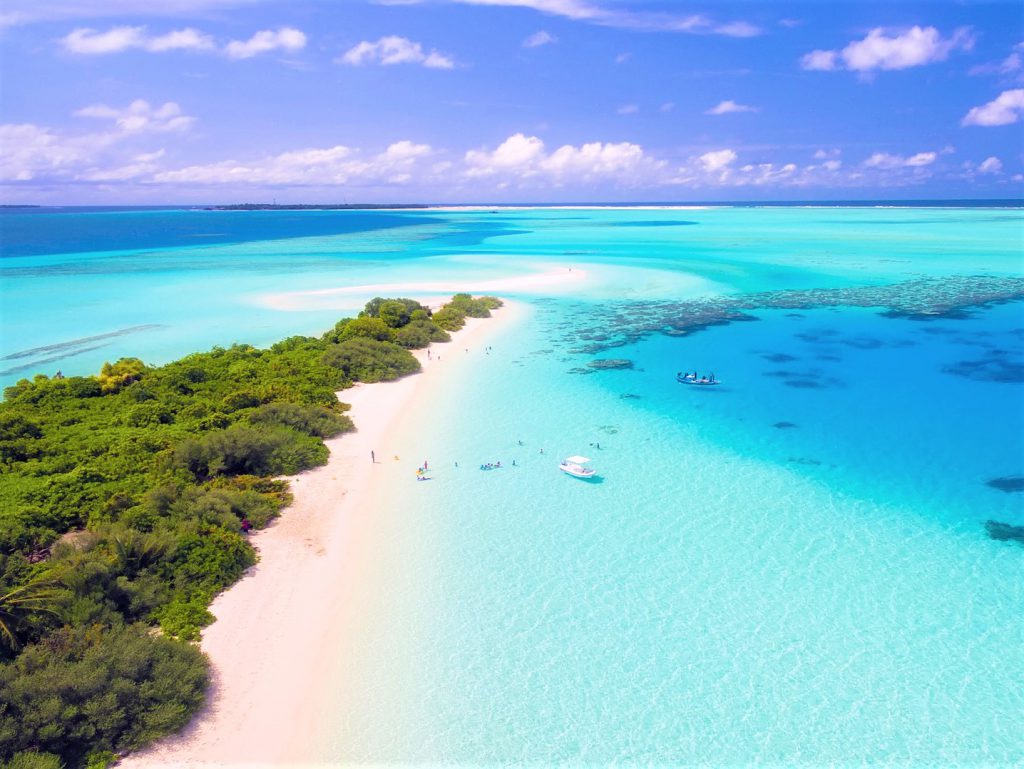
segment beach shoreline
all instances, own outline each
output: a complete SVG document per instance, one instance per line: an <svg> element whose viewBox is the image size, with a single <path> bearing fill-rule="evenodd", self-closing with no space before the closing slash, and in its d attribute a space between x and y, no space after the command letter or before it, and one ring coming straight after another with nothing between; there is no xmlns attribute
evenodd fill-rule
<svg viewBox="0 0 1024 769"><path fill-rule="evenodd" d="M415 295L423 303L435 308L447 301L454 293L463 293L496 295L543 290L547 295L576 292L586 285L591 277L587 270L565 265L555 265L546 263L529 273L501 278L485 278L477 280L464 280L401 282L345 286L267 294L260 296L257 301L264 307L279 311L298 311L311 309L343 309L351 306L354 299L369 296Z"/></svg>
<svg viewBox="0 0 1024 769"><path fill-rule="evenodd" d="M339 399L349 404L356 431L326 441L331 453L327 465L290 477L294 501L269 527L251 535L260 559L237 583L217 597L209 608L217 620L202 633L201 647L211 660L211 685L205 707L185 729L123 759L119 766L141 769L172 766L193 769L229 765L246 767L312 764L303 735L314 729L306 702L323 697L316 687L334 646L329 634L344 631L336 617L344 615L346 595L353 588L344 579L354 543L360 539L359 530L372 526L373 517L363 514L377 484L387 483L394 473L372 471L397 460L395 448L404 418L411 410L425 407L436 387L444 387L458 367L446 367L444 353L478 349L496 331L523 315L523 306L508 302L488 319L466 318L466 327L452 334L452 341L413 351L423 367L421 372L392 382L361 384L339 392ZM402 467L412 473L414 461L410 459Z"/></svg>

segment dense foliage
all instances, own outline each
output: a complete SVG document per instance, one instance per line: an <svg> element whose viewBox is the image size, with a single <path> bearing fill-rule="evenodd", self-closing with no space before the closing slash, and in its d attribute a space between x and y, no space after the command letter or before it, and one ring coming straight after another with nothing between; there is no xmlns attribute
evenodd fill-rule
<svg viewBox="0 0 1024 769"><path fill-rule="evenodd" d="M80 764L96 753L128 751L185 725L193 712L201 705L208 680L207 664L201 652L193 645L147 636L144 628L124 627L109 629L96 625L61 628L47 637L45 641L28 646L15 661L0 668L0 743L17 752L30 750L54 754L72 764Z"/></svg>
<svg viewBox="0 0 1024 769"><path fill-rule="evenodd" d="M205 658L189 643L211 619L207 604L256 560L242 528L265 526L291 499L286 481L274 479L326 463L328 451L322 440L353 429L336 392L355 383L395 379L421 367L409 350L448 340L453 318L485 316L498 300L458 295L435 315L415 300L374 298L357 318L343 320L320 338L292 337L263 350L242 344L192 355L156 368L132 357L105 364L96 377L36 377L7 388L0 410L0 760L27 767L103 765L110 752L129 750L183 725L201 704L207 676Z"/></svg>

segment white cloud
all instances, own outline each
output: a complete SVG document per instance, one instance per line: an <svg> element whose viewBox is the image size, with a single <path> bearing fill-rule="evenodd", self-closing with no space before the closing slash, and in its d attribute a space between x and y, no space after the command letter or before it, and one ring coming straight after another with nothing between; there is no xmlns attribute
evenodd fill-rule
<svg viewBox="0 0 1024 769"><path fill-rule="evenodd" d="M661 177L661 171L665 163L650 156L638 145L629 142L613 143L591 142L577 146L566 144L548 154L542 140L519 133L508 138L494 150L471 150L464 155L465 175L469 178L497 177L501 181L517 180L522 181L531 180L536 184L553 184L557 186L573 183L581 183L602 179L624 186L633 186L654 182Z"/></svg>
<svg viewBox="0 0 1024 769"><path fill-rule="evenodd" d="M213 39L208 35L193 28L185 28L157 36L148 36L145 26L123 26L112 28L102 33L90 28L81 28L73 30L60 41L64 48L71 53L86 55L99 55L117 53L130 49L137 49L152 52L164 52L174 50L211 50L214 46Z"/></svg>
<svg viewBox="0 0 1024 769"><path fill-rule="evenodd" d="M815 50L801 57L801 65L804 69L830 71L842 67L851 71L868 72L875 70L898 70L946 60L953 50L969 50L973 45L974 39L969 28L959 28L948 38L943 38L935 27L915 26L903 31L889 31L881 27L872 29L864 39L851 42L840 51L830 50Z"/></svg>
<svg viewBox="0 0 1024 769"><path fill-rule="evenodd" d="M486 176L501 171L516 171L521 174L527 172L534 165L534 161L544 154L544 142L536 137L528 137L520 132L507 139L492 152L481 150L469 150L464 157L468 168L467 173L471 176Z"/></svg>
<svg viewBox="0 0 1024 769"><path fill-rule="evenodd" d="M384 36L375 42L363 41L350 49L335 62L355 66L361 66L365 64L379 64L385 66L401 64L418 64L428 68L451 69L455 66L453 58L433 50L426 54L421 44L399 36Z"/></svg>
<svg viewBox="0 0 1024 769"><path fill-rule="evenodd" d="M634 104L628 104L620 106L617 110L617 115L626 115L635 114L639 111L639 107Z"/></svg>
<svg viewBox="0 0 1024 769"><path fill-rule="evenodd" d="M534 48L549 44L557 43L558 38L547 31L541 30L529 36L523 41L522 46L528 48Z"/></svg>
<svg viewBox="0 0 1024 769"><path fill-rule="evenodd" d="M704 114L713 115L723 115L733 113L758 112L758 108L752 106L740 104L732 100L726 100L721 102L717 105L707 110Z"/></svg>
<svg viewBox="0 0 1024 769"><path fill-rule="evenodd" d="M908 157L882 152L876 152L863 162L863 166L870 168L886 169L909 168L918 168L932 164L936 160L938 153L934 152L920 152Z"/></svg>
<svg viewBox="0 0 1024 769"><path fill-rule="evenodd" d="M88 28L75 29L59 41L66 51L82 55L100 55L118 53L133 49L156 53L182 50L211 51L216 50L216 44L211 36L199 30L189 27L159 35L150 35L145 26L120 26L101 32ZM306 35L299 30L289 27L283 27L277 30L264 30L256 33L246 41L232 40L225 46L224 53L231 58L243 59L274 50L293 51L302 49L306 44Z"/></svg>
<svg viewBox="0 0 1024 769"><path fill-rule="evenodd" d="M259 159L246 161L227 160L158 172L152 176L152 182L170 184L304 186L331 185L369 185L402 186L417 178L429 176L430 170L427 164L434 153L431 146L404 140L389 145L383 152L367 155L346 145L290 151Z"/></svg>
<svg viewBox="0 0 1024 769"><path fill-rule="evenodd" d="M83 137L76 139L61 136L50 129L32 124L0 124L0 181L30 181L38 177L64 173L66 169L81 164L101 148L102 142L92 137Z"/></svg>
<svg viewBox="0 0 1024 769"><path fill-rule="evenodd" d="M84 172L77 177L85 181L98 182L121 182L138 179L142 177L151 175L159 169L158 165L153 161L159 160L166 153L162 149L151 153L145 153L135 156L131 162L125 165L107 169L92 169Z"/></svg>
<svg viewBox="0 0 1024 769"><path fill-rule="evenodd" d="M1002 170L1002 163L1000 159L991 155L979 165L977 169L979 173L988 174L999 174Z"/></svg>
<svg viewBox="0 0 1024 769"><path fill-rule="evenodd" d="M816 50L804 55L801 59L801 67L806 70L831 71L837 69L838 65L837 61L838 55L837 51L823 50Z"/></svg>
<svg viewBox="0 0 1024 769"><path fill-rule="evenodd" d="M618 54L615 58L615 64L623 64L629 61L632 57L632 53L628 52L624 52Z"/></svg>
<svg viewBox="0 0 1024 769"><path fill-rule="evenodd" d="M118 158L116 149L123 144L130 148L138 138L152 134L186 131L196 119L183 114L177 103L169 102L155 108L144 100L137 100L126 108L116 108L101 104L90 105L75 112L75 116L112 121L109 130L74 135L31 124L0 124L0 181L56 180L117 181L136 177L154 170L153 162L163 156L163 150L140 153L136 150L131 156Z"/></svg>
<svg viewBox="0 0 1024 769"><path fill-rule="evenodd" d="M74 116L114 120L118 129L127 133L152 132L173 132L189 130L196 118L182 114L179 104L172 102L167 102L161 106L155 108L146 101L139 99L124 108L116 108L101 104L90 105L74 112Z"/></svg>
<svg viewBox="0 0 1024 769"><path fill-rule="evenodd" d="M674 102L666 102L661 104L658 111L665 112L669 112L673 110L676 106Z"/></svg>
<svg viewBox="0 0 1024 769"><path fill-rule="evenodd" d="M261 54L277 50L292 52L303 49L307 41L306 35L300 30L290 27L282 27L276 30L262 30L257 32L246 41L232 40L225 47L225 52L228 57L235 59L246 59Z"/></svg>
<svg viewBox="0 0 1024 769"><path fill-rule="evenodd" d="M1024 67L1024 58L1022 58L1020 51L1024 51L1024 43L1020 43L1015 46L1013 51L1005 58L999 62L977 65L970 68L969 75L980 75L993 74L1002 75L1012 75L1021 71Z"/></svg>
<svg viewBox="0 0 1024 769"><path fill-rule="evenodd" d="M983 105L970 109L961 121L962 125L984 126L985 127L1007 125L1016 123L1024 112L1024 89L1011 89L1003 92L995 99Z"/></svg>
<svg viewBox="0 0 1024 769"><path fill-rule="evenodd" d="M211 50L214 46L212 37L192 28L184 28L184 29L172 31L163 35L148 39L146 50L153 52L162 52L174 50Z"/></svg>
<svg viewBox="0 0 1024 769"><path fill-rule="evenodd" d="M468 5L528 8L546 14L604 26L644 31L670 31L700 34L716 34L734 37L750 37L761 34L761 29L754 24L741 20L719 24L703 14L682 15L674 13L659 11L628 10L624 8L611 8L586 0L448 0L451 2ZM399 0L404 5L419 4L427 0Z"/></svg>
<svg viewBox="0 0 1024 769"><path fill-rule="evenodd" d="M710 172L715 172L724 169L736 160L738 156L736 152L731 149L722 149L724 150L710 151L705 153L698 158L700 164L705 171Z"/></svg>

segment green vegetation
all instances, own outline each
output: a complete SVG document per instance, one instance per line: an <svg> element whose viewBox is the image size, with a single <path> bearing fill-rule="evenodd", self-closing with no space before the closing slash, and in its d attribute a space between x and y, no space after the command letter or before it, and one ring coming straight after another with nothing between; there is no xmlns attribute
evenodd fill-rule
<svg viewBox="0 0 1024 769"><path fill-rule="evenodd" d="M356 319L344 319L320 338L292 337L263 350L242 344L192 355L156 368L130 357L106 364L96 377L34 377L7 389L0 410L0 761L19 767L103 767L118 753L131 750L183 726L202 703L208 677L206 658L192 643L212 617L206 608L215 595L237 580L256 558L242 528L263 527L292 501L287 481L274 479L327 463L328 451L322 440L354 429L335 393L355 383L391 380L420 370L410 350L450 339L446 330L460 328L466 317L486 317L500 300L458 295L436 314L412 299L373 299Z"/></svg>

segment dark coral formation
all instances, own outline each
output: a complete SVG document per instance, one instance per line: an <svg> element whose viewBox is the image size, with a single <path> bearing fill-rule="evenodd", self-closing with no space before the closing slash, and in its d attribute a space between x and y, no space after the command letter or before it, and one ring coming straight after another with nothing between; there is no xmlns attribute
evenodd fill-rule
<svg viewBox="0 0 1024 769"><path fill-rule="evenodd" d="M634 368L634 361L627 359L596 359L591 361L587 365L591 368L597 370L613 370L630 369Z"/></svg>
<svg viewBox="0 0 1024 769"><path fill-rule="evenodd" d="M572 332L576 347L574 352L592 354L636 342L654 333L681 337L713 326L758 319L749 312L759 310L800 310L848 307L879 308L885 316L920 320L957 319L968 317L971 311L997 304L1024 299L1024 277L976 275L920 278L895 284L825 289L801 289L718 296L682 301L644 301L616 302L581 307L581 316L588 320ZM841 342L855 348L870 348L874 340L858 338ZM827 334L819 330L804 341L821 342Z"/></svg>
<svg viewBox="0 0 1024 769"><path fill-rule="evenodd" d="M776 370L763 372L764 376L772 377L781 379L783 384L790 387L802 389L836 389L845 387L845 382L835 377L830 376L818 369L810 369L801 371L791 370Z"/></svg>
<svg viewBox="0 0 1024 769"><path fill-rule="evenodd" d="M1024 360L1007 357L1012 354L1005 350L992 349L987 356L976 360L964 360L944 367L943 372L948 374L965 377L977 381L983 381L1009 383L1024 383Z"/></svg>
<svg viewBox="0 0 1024 769"><path fill-rule="evenodd" d="M791 463L809 466L818 466L823 465L821 461L816 459L804 457L790 457L786 460Z"/></svg>
<svg viewBox="0 0 1024 769"><path fill-rule="evenodd" d="M1020 492L1024 491L1024 476L1009 476L994 478L986 481L986 485L992 488L1008 493Z"/></svg>
<svg viewBox="0 0 1024 769"><path fill-rule="evenodd" d="M797 428L798 424L787 421L781 421L773 424L772 427L779 429L788 429Z"/></svg>
<svg viewBox="0 0 1024 769"><path fill-rule="evenodd" d="M1017 526L993 520L987 520L984 524L990 538L1000 541L1012 541L1024 546L1024 526Z"/></svg>

